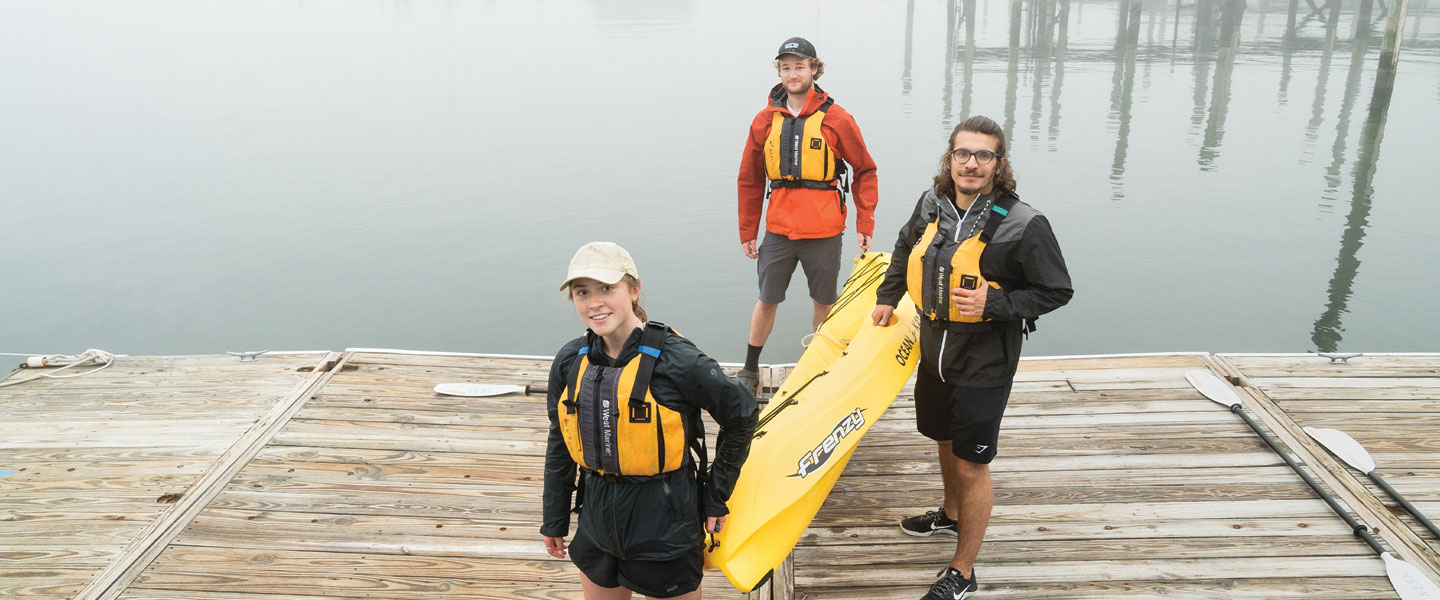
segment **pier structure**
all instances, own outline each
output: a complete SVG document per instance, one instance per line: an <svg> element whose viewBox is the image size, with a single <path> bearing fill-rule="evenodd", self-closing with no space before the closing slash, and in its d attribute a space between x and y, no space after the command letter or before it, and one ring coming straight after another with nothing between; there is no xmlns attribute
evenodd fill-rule
<svg viewBox="0 0 1440 600"><path fill-rule="evenodd" d="M549 358L353 350L333 353L267 354L250 363L227 356L120 357L110 369L80 378L29 382L0 389L0 597L37 599L218 600L294 600L582 597L574 565L545 555L538 531L547 421L543 397L514 394L483 398L445 397L431 392L438 383L546 384ZM1371 450L1391 484L1433 518L1440 506L1440 354L1367 354L1337 364L1319 355L1172 354L1023 359L1003 428L994 473L997 505L976 567L986 598L1393 598L1382 563L1237 417L1188 386L1185 372L1205 368L1236 386L1251 414L1390 550L1440 580L1440 545L1362 475L1347 468L1301 432L1303 426L1342 428ZM953 538L915 539L898 531L899 518L935 508L941 498L936 446L913 431L913 403L908 386L861 444L813 523L771 583L748 595L752 599L917 598L953 551ZM713 570L706 577L705 598L744 598ZM765 367L762 381L773 388L785 375L785 367ZM16 370L6 381L31 377L36 371Z"/></svg>

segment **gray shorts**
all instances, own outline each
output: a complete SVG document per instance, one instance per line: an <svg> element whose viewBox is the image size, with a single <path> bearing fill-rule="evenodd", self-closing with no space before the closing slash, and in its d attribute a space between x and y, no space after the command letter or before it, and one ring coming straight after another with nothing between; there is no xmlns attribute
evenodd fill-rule
<svg viewBox="0 0 1440 600"><path fill-rule="evenodd" d="M807 279L810 297L819 304L832 305L838 297L837 285L841 259L842 242L840 234L829 238L792 240L784 236L767 231L758 250L759 300L767 304L778 304L783 301L797 262L802 266Z"/></svg>

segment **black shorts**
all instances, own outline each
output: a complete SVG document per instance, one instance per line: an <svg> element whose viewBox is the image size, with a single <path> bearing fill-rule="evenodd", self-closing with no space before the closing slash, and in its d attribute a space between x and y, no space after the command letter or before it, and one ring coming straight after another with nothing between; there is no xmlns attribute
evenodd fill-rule
<svg viewBox="0 0 1440 600"><path fill-rule="evenodd" d="M622 587L651 598L668 598L683 595L699 588L703 578L704 546L697 545L693 552L674 559L663 561L648 561L621 559L605 552L594 546L583 533L577 531L568 549L571 560L595 584L609 588Z"/></svg>
<svg viewBox="0 0 1440 600"><path fill-rule="evenodd" d="M784 236L766 231L758 252L757 269L759 280L759 300L767 304L778 304L783 301L797 263L803 268L806 276L810 297L820 305L832 305L838 297L837 287L842 255L842 243L840 234L829 238L792 240Z"/></svg>
<svg viewBox="0 0 1440 600"><path fill-rule="evenodd" d="M950 385L927 373L927 369L919 368L914 389L917 429L922 435L937 441L950 441L953 453L958 457L974 463L989 464L996 456L1001 422L1011 388L1011 384L993 388L963 388Z"/></svg>

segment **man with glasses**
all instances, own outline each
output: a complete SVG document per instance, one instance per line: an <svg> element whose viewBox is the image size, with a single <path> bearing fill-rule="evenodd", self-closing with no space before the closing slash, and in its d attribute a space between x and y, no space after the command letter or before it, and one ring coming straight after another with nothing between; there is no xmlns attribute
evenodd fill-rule
<svg viewBox="0 0 1440 600"><path fill-rule="evenodd" d="M1018 363L1022 339L1035 329L1035 319L1067 303L1073 294L1066 265L1046 217L1018 198L1002 128L990 118L974 115L953 129L931 188L921 196L908 222L900 229L889 270L877 293L877 307L871 316L877 325L891 325L894 307L908 293L921 312L920 363L914 388L917 427L920 433L938 443L944 498L939 509L901 520L902 532L922 538L938 534L957 535L957 550L923 599L961 600L978 590L974 565L994 503L988 463L996 456L1000 425Z"/></svg>
<svg viewBox="0 0 1440 600"><path fill-rule="evenodd" d="M816 329L826 317L837 297L837 283L841 265L841 235L845 228L847 171L853 169L853 191L859 247L869 249L878 197L876 167L853 117L814 83L825 71L813 45L802 37L792 37L780 45L774 64L781 81L767 94L767 104L751 122L737 179L740 238L743 252L749 259L758 259L759 298L752 311L746 360L736 379L758 397L758 357L774 326L777 307L783 300L797 263L803 266L814 305L813 324ZM767 199L764 241L756 246L761 213Z"/></svg>

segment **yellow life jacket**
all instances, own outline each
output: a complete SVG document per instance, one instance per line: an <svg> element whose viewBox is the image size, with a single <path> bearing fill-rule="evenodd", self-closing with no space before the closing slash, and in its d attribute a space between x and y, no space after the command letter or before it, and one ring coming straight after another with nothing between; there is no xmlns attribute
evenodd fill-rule
<svg viewBox="0 0 1440 600"><path fill-rule="evenodd" d="M767 177L770 181L769 189L785 187L836 190L841 188L841 178L846 172L845 163L837 158L820 130L827 110L833 103L833 99L827 99L814 113L806 117L796 117L785 111L773 112L772 124L764 146L764 152Z"/></svg>
<svg viewBox="0 0 1440 600"><path fill-rule="evenodd" d="M990 214L980 216L986 220L978 232L960 240L960 228L964 221L957 223L953 237L939 235L939 211L929 224L909 255L906 274L909 295L923 314L931 319L970 323L981 322L986 319L961 315L956 305L950 298L950 288L976 289L981 275L979 263L982 253L1018 199L1007 193L998 200L988 201L982 211L988 208ZM1001 286L993 281L988 281L989 285L998 290ZM942 197L941 202L948 201Z"/></svg>
<svg viewBox="0 0 1440 600"><path fill-rule="evenodd" d="M681 413L659 404L650 393L650 380L668 331L666 325L650 320L642 335L639 354L622 367L608 367L592 364L588 359L589 345L579 350L580 359L574 375L561 395L563 405L559 411L559 422L565 444L573 460L582 467L605 475L652 476L677 470L684 466L687 446L686 424Z"/></svg>

